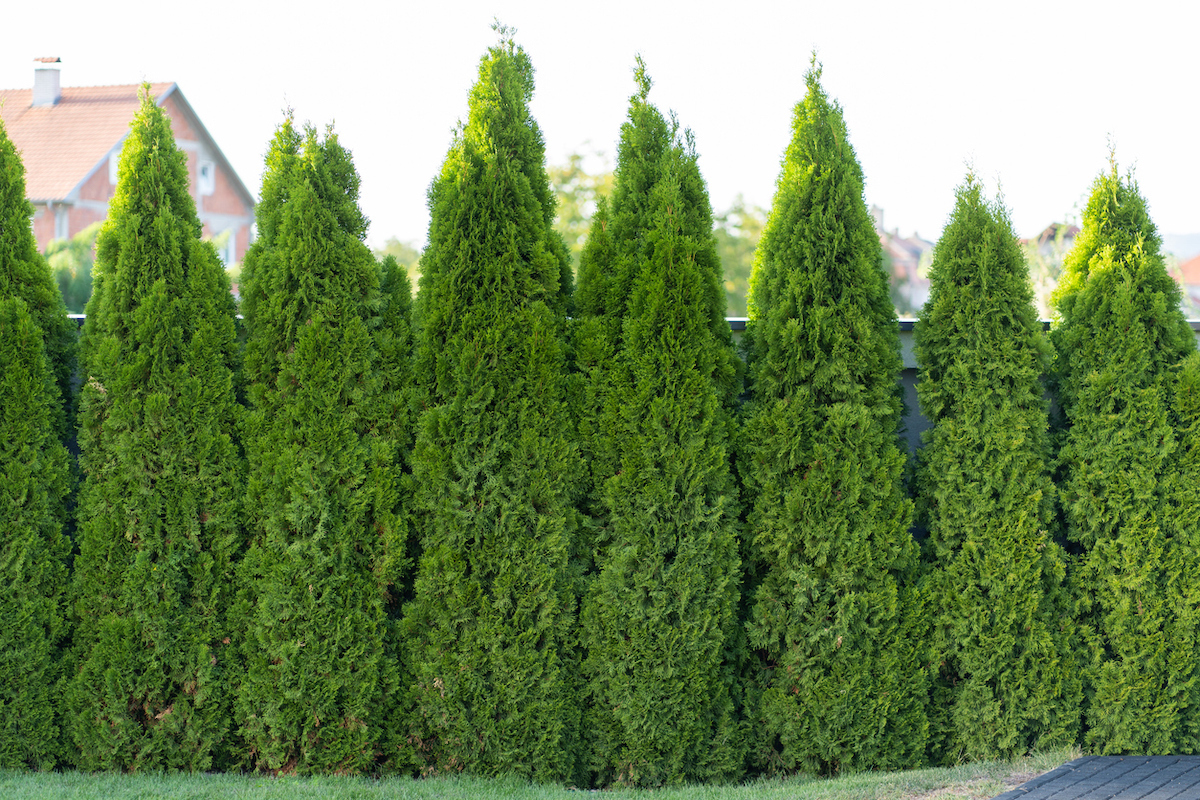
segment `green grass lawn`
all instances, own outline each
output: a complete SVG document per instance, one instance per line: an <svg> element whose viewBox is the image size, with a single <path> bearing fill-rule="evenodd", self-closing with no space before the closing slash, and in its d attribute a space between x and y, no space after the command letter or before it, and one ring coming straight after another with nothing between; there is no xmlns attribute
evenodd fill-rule
<svg viewBox="0 0 1200 800"><path fill-rule="evenodd" d="M736 786L693 786L653 791L620 789L601 792L583 792L556 786L538 786L511 779L487 780L460 777L419 780L400 778L377 780L361 778L271 778L225 774L203 775L145 775L0 772L0 796L8 800L81 800L93 798L108 800L145 800L164 797L197 800L381 800L385 798L407 800L474 800L478 798L502 798L514 800L577 800L582 795L593 794L609 798L648 798L671 800L916 800L921 798L985 800L1081 755L1077 749L1064 749L1006 762L980 762L953 767L888 773L862 773L829 779L793 778L782 780L762 780Z"/></svg>

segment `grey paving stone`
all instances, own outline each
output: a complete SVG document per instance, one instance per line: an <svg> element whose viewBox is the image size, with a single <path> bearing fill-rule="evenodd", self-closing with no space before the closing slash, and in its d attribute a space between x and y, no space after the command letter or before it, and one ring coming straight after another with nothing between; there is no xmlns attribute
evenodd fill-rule
<svg viewBox="0 0 1200 800"><path fill-rule="evenodd" d="M1073 761L998 796L992 800L1200 800L1200 756L1088 756Z"/></svg>

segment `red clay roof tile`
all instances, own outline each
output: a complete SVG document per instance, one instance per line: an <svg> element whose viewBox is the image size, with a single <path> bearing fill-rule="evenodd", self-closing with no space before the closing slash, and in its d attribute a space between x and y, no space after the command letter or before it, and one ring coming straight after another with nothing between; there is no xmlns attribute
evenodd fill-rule
<svg viewBox="0 0 1200 800"><path fill-rule="evenodd" d="M9 136L20 152L26 169L28 197L32 200L57 200L66 198L92 171L128 132L130 123L139 105L138 94L139 84L117 86L63 87L61 100L53 106L31 107L32 89L0 90L0 115ZM157 100L175 84L166 82L151 84L151 95Z"/></svg>

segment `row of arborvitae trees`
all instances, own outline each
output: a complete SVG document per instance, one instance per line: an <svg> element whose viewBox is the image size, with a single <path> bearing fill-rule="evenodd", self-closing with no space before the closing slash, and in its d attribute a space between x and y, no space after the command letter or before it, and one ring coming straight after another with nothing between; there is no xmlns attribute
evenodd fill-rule
<svg viewBox="0 0 1200 800"><path fill-rule="evenodd" d="M119 187L97 244L95 281L76 374L73 329L30 232L21 161L0 132L0 768L254 770L272 773L507 773L579 786L731 780L748 773L830 772L1006 756L1079 741L1096 752L1200 751L1200 561L1200 360L1137 187L1113 168L1099 177L1059 295L1060 322L1048 338L1034 314L1025 266L1005 210L969 174L933 258L931 296L916 332L920 404L933 425L910 470L900 443L899 341L879 248L842 114L811 69L755 265L742 364L730 339L710 208L692 136L651 104L644 64L621 132L614 194L598 208L575 285L558 235L540 130L529 114L533 69L527 56L501 28L430 196L431 226L416 305L403 269L367 250L355 168L335 135L283 121L268 150L256 241L244 260L240 335L226 275L202 234L169 121L146 95L121 158ZM69 466L77 429L80 476Z"/></svg>

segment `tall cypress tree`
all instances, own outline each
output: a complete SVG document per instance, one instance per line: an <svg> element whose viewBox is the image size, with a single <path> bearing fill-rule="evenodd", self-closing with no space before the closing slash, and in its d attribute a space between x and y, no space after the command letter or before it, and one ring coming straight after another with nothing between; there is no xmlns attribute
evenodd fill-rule
<svg viewBox="0 0 1200 800"><path fill-rule="evenodd" d="M63 760L64 752L57 684L62 670L61 647L66 637L65 596L69 542L63 533L70 482L70 464L63 442L68 436L68 414L63 402L73 370L75 332L46 262L38 253L29 221L33 211L25 196L25 168L0 121L0 620L4 621L0 631L0 768L52 768Z"/></svg>
<svg viewBox="0 0 1200 800"><path fill-rule="evenodd" d="M1058 463L1067 537L1078 552L1070 576L1077 620L1090 647L1085 673L1087 745L1105 753L1165 753L1196 750L1195 732L1183 724L1196 709L1197 618L1193 599L1200 593L1193 533L1177 530L1181 519L1194 518L1194 512L1176 508L1168 490L1180 454L1173 386L1175 369L1195 348L1194 337L1179 308L1180 290L1165 269L1158 236L1133 177L1120 177L1115 163L1096 179L1084 216L1083 229L1067 258L1055 301L1062 320L1051 334L1057 351L1055 374L1064 420Z"/></svg>
<svg viewBox="0 0 1200 800"><path fill-rule="evenodd" d="M931 715L946 718L935 730L939 760L1007 758L1038 748L1073 744L1078 733L1080 689L1063 586L1065 557L1051 536L1054 514L1047 409L1042 378L1050 367L1050 348L1035 314L1027 268L1004 207L986 201L973 174L957 192L956 207L935 249L930 275L931 293L914 333L916 356L921 372L917 395L932 427L925 435L917 476L917 512L925 528L939 691Z"/></svg>
<svg viewBox="0 0 1200 800"><path fill-rule="evenodd" d="M581 468L567 415L564 335L570 273L565 246L552 228L555 202L546 176L542 135L528 108L533 89L533 65L507 29L498 26L499 42L480 60L478 81L470 92L468 119L456 134L440 175L430 189L431 224L418 297L418 371L422 396L414 459L421 551L413 598L403 620L413 668L414 741L422 771L431 772L516 773L544 781L573 777L579 712L574 661L577 636L576 581L568 558L577 526L574 502Z"/></svg>
<svg viewBox="0 0 1200 800"><path fill-rule="evenodd" d="M919 654L922 610L907 582L917 562L917 549L908 530L913 509L900 484L905 460L895 437L901 408L897 387L900 368L898 330L882 265L880 244L863 199L863 179L839 107L826 99L816 64L807 74L808 95L795 108L792 140L785 155L773 207L755 258L748 327L750 394L739 461L748 498L749 571L757 576L747 634L762 663L759 757L773 768L815 771L901 766L921 760L928 728L924 708L927 680Z"/></svg>
<svg viewBox="0 0 1200 800"><path fill-rule="evenodd" d="M277 131L270 147L258 220L260 236L247 255L243 278L247 340L244 373L249 404L244 436L249 468L246 520L250 543L239 573L238 624L244 634L245 674L235 710L250 767L269 771L359 773L380 759L396 686L397 666L388 649L387 596L403 569L404 527L398 494L399 464L388 373L375 337L386 325L380 317L380 271L364 241L368 222L357 206L359 179L349 155L330 130L321 141L313 128L298 133L289 116Z"/></svg>
<svg viewBox="0 0 1200 800"><path fill-rule="evenodd" d="M60 646L66 633L65 605L66 561L69 549L58 510L68 487L69 471L66 451L53 429L59 395L46 358L42 330L35 325L24 301L16 297L0 297L0 620L4 621L0 629L0 769L52 768L64 758L57 693L62 661Z"/></svg>
<svg viewBox="0 0 1200 800"><path fill-rule="evenodd" d="M244 466L236 445L234 305L227 276L212 245L200 241L201 227L188 188L186 155L176 147L168 119L145 88L121 157L118 186L97 245L95 286L84 331L80 442L83 479L79 504L80 554L76 560L73 592L78 668L67 698L83 768L207 770L213 765L229 729L230 631L226 623L234 558L240 547L240 508Z"/></svg>
<svg viewBox="0 0 1200 800"><path fill-rule="evenodd" d="M595 570L583 608L589 705L586 728L592 738L591 769L597 781L651 785L733 777L742 769L743 747L731 686L733 670L727 654L735 638L738 589L737 496L730 460L733 404L739 372L724 314L724 293L712 229L712 212L690 134L684 136L646 100L651 85L639 58L636 94L622 129L612 206L598 216L580 266L578 352L587 387L581 417L591 469L589 510L596 519Z"/></svg>
<svg viewBox="0 0 1200 800"><path fill-rule="evenodd" d="M77 327L67 316L66 306L49 267L37 248L37 244L29 223L33 210L25 195L26 188L24 167L4 126L0 120L0 299L14 296L22 299L29 314L42 333L50 369L58 388L57 408L53 420L56 434L65 444L74 434L74 395L72 384L76 369L76 349Z"/></svg>

